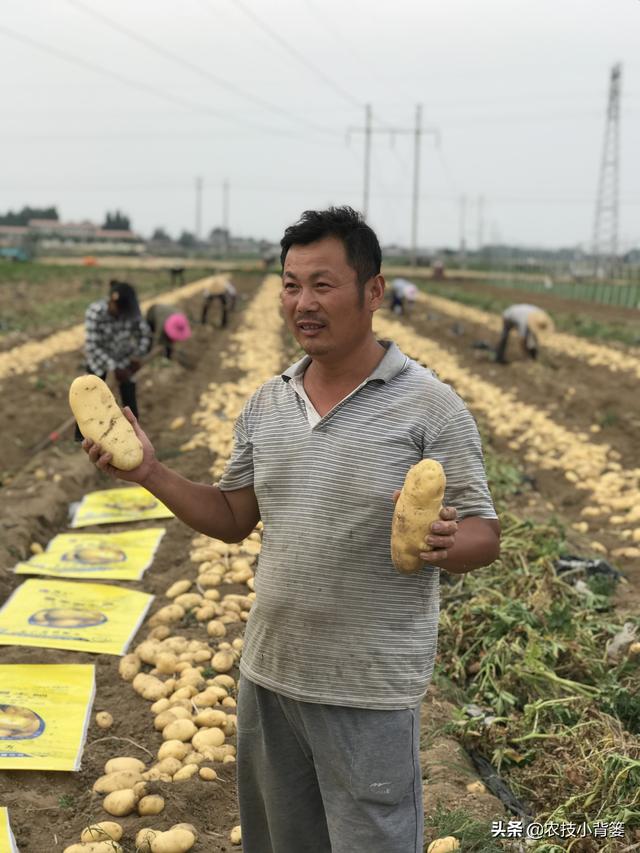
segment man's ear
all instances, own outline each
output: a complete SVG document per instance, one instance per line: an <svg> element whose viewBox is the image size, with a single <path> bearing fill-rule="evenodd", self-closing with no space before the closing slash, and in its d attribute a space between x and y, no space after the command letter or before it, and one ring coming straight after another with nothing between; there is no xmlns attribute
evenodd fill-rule
<svg viewBox="0 0 640 853"><path fill-rule="evenodd" d="M386 284L383 274L378 274L373 278L370 291L369 306L372 311L376 311L383 303Z"/></svg>

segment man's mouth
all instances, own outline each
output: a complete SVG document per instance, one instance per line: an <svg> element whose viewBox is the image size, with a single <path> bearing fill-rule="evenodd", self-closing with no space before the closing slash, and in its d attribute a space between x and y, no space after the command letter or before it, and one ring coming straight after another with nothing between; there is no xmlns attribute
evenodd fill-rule
<svg viewBox="0 0 640 853"><path fill-rule="evenodd" d="M316 322L310 321L301 321L296 324L298 328L305 332L311 332L318 331L323 328L324 328L324 324Z"/></svg>

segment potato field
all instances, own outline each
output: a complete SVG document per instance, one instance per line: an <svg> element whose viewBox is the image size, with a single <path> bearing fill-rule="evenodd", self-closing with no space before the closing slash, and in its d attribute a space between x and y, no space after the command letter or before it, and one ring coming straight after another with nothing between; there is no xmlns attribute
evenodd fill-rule
<svg viewBox="0 0 640 853"><path fill-rule="evenodd" d="M397 316L386 307L376 315L375 330L454 387L472 411L483 435L487 471L503 529L502 558L490 567L460 577L441 572L442 613L436 674L423 705L421 745L427 844L440 837L455 836L462 851L640 851L640 347L627 343L640 311L543 297L560 330L545 343L538 361L526 361L512 339L505 367L490 357L501 331L500 301L537 301L485 283L459 280L444 287L425 278L410 314ZM230 545L195 534L173 517L152 522L165 530L149 567L140 579L107 581L123 589L155 596L124 655L13 644L0 645L2 665L95 664L96 689L78 771L0 769L0 807L6 807L19 853L105 852L226 853L242 849L235 785L236 692L244 626L255 599L253 579L260 552L261 525L244 542ZM85 271L40 265L30 279L15 266L7 267L0 308L12 321L0 331L0 557L0 604L26 581L13 567L46 549L56 535L69 532L70 509L90 493L122 485L97 472L71 436L67 395L72 380L83 372L83 310L107 288L108 270ZM169 290L169 277L151 269L126 271L142 298L178 303L191 319L193 335L170 361L160 356L142 367L138 382L140 420L162 460L186 477L207 483L218 479L232 450L234 421L251 391L300 356L279 312L279 277L248 270L231 273L240 296L227 328L219 328L217 315L199 324L203 290L212 270L193 268L183 286ZM145 521L88 527L103 534L142 530ZM0 703L0 741L11 725L10 705ZM517 829L531 822L542 830L527 840ZM608 336L578 334L600 322ZM104 820L119 824L84 832ZM618 341L610 330L626 329Z"/></svg>

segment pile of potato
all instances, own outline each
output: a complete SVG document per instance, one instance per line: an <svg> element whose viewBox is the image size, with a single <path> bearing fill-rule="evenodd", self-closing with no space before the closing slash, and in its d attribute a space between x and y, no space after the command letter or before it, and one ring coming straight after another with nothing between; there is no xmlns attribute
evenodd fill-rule
<svg viewBox="0 0 640 853"><path fill-rule="evenodd" d="M191 824L182 823L175 825L166 831L149 828L144 828L138 831L135 838L135 845L136 853L187 853L196 843L198 839L198 832ZM108 821L104 821L88 826L82 831L80 843L73 844L64 849L64 853L123 853L123 848L119 843L123 835L123 829L119 823Z"/></svg>
<svg viewBox="0 0 640 853"><path fill-rule="evenodd" d="M136 758L116 757L106 763L103 775L93 785L94 792L104 796L103 808L110 815L121 818L134 813L142 816L161 814L165 805L163 797L148 790L149 782L177 783L193 778L211 782L218 779L215 763L234 763L236 747L229 741L237 732L236 701L236 681L229 673L237 665L242 652L243 638L237 635L230 643L224 639L233 626L242 627L255 600L253 565L261 549L261 524L240 544L229 544L204 536L195 536L190 554L191 561L198 569L198 579L183 578L171 584L165 594L169 603L154 613L147 623L151 630L145 639L119 661L119 673L150 705L154 719L153 726L164 738L155 762L148 766ZM195 625L201 624L207 638L191 639L176 633L177 626L188 613L193 615ZM224 585L243 584L249 586L249 594L224 594Z"/></svg>
<svg viewBox="0 0 640 853"><path fill-rule="evenodd" d="M248 398L261 384L279 372L283 365L282 333L283 321L279 311L278 295L281 288L281 279L275 275L266 277L262 286L244 313L243 326L231 335L231 348L229 354L222 357L221 364L245 374L232 382L212 383L200 398L197 411L192 417L192 423L202 429L180 448L187 451L204 446L216 455L211 472L216 477L222 473L232 449L234 422Z"/></svg>

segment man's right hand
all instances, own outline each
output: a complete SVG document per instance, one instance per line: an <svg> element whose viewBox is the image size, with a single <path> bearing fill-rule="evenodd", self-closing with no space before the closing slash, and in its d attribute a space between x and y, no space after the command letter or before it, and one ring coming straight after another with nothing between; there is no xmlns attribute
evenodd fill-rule
<svg viewBox="0 0 640 853"><path fill-rule="evenodd" d="M100 470L115 478L136 483L143 485L156 465L158 464L153 446L145 433L140 427L136 418L129 407L124 407L123 413L132 426L143 447L143 460L139 466L126 472L111 465L112 454L103 451L100 445L87 438L82 442L82 446L92 463Z"/></svg>

